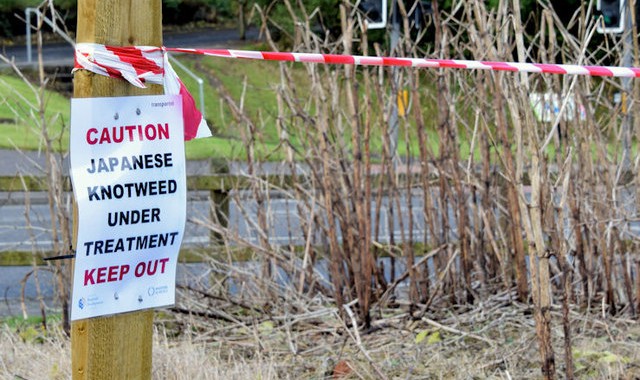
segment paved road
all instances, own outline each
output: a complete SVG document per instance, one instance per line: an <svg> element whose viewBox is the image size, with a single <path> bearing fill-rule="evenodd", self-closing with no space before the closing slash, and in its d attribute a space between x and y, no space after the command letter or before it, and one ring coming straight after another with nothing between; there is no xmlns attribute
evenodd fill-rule
<svg viewBox="0 0 640 380"><path fill-rule="evenodd" d="M48 210L45 203L34 204L30 214L35 228L30 230L25 227L24 204L18 199L9 200L6 193L4 198L0 197L0 251L11 249L29 249L31 236L35 237L38 248L47 249L49 232ZM268 212L267 219L270 226L268 237L271 244L302 244L301 222L296 201L285 198L277 192L272 192L265 207ZM230 227L236 231L240 237L254 243L258 243L257 222L257 204L249 191L233 193L229 213ZM0 268L0 315L19 313L19 283L32 268ZM30 173L38 170L37 166L42 164L42 157L36 153L28 153L28 158L11 151L0 151L0 174L13 174L17 171ZM402 240L403 233L399 230L398 216L403 215L406 219L408 199L400 197L401 208L393 213L395 229L391 232L388 221L391 216L388 199L383 200L381 212L380 242L388 242L392 235L397 243ZM189 194L188 219L192 221L196 219L205 220L209 218L209 205L208 194L194 192ZM422 241L427 233L422 216L423 198L420 191L415 191L411 199L414 218L413 236L415 240ZM209 230L194 223L187 223L184 247L205 246L209 245ZM32 278L27 284L28 307L31 313L37 312L38 303L36 298L35 283ZM194 174L209 173L210 168L207 161L190 161L187 172ZM640 222L628 223L626 232L636 236L640 235ZM627 208L632 214L631 193L623 192L620 196L621 202L628 203ZM231 172L237 174L245 172L245 167L241 163L231 164ZM277 164L269 164L261 171L270 172L282 170ZM48 304L52 305L52 293L50 285L43 294ZM51 283L49 272L42 272L42 284L46 285ZM205 268L192 266L192 273L206 272ZM449 219L454 220L451 209ZM452 234L455 239L455 225ZM404 237L409 234L405 230Z"/></svg>
<svg viewBox="0 0 640 380"><path fill-rule="evenodd" d="M195 31L176 33L166 33L163 37L164 45L168 47L195 48L237 48L242 45L247 41L256 41L259 37L258 29L252 28L247 31L247 36L246 41L242 41L238 40L238 34L237 30L231 29L220 30L212 28L203 28ZM48 43L43 48L43 55L45 66L55 67L62 66L72 66L74 52L72 46L64 41L57 43ZM18 66L24 66L28 65L27 54L27 47L23 45L19 46L0 46L0 52L10 59L14 59ZM36 47L32 46L32 62L37 62ZM0 63L0 68L4 65Z"/></svg>
<svg viewBox="0 0 640 380"><path fill-rule="evenodd" d="M28 228L25 215L25 201L23 193L0 193L0 253L12 250L50 250L52 244L50 238L51 225L45 193L30 193L31 206L29 214L32 228ZM301 244L301 222L298 215L296 201L284 199L280 194L273 192L265 209L269 210L267 217L270 228L268 236L271 244ZM229 225L243 238L254 244L258 244L257 221L257 204L249 192L235 192L229 206ZM190 192L187 215L188 220L183 247L192 247L207 246L210 240L209 231L194 220L209 220L209 205L208 192ZM45 164L44 155L37 152L19 152L0 149L0 175L42 175ZM32 268L0 267L0 315L19 313L20 282ZM208 174L211 170L209 161L187 161L187 174ZM37 306L35 282L32 277L27 283L26 292L30 314L37 311ZM391 235L388 228L388 219L389 215L385 199L382 210L381 231L381 241L388 241ZM50 272L40 271L41 281L45 289L43 295L50 305L52 298ZM281 172L287 168L275 163L266 163L257 171L265 173ZM413 237L422 239L424 235L424 224L419 221L423 218L416 218ZM246 166L241 163L231 163L229 172L237 174L246 174ZM421 195L415 195L412 201L415 215L422 213ZM68 172L68 158L62 155L61 159L64 174ZM398 227L396 210L396 228L393 234L398 242L401 235Z"/></svg>
<svg viewBox="0 0 640 380"><path fill-rule="evenodd" d="M0 206L0 255L7 250L28 250L32 247L38 250L46 250L51 248L48 208L46 204L34 205L31 210L32 228L27 228L24 215L24 206L17 204ZM302 244L300 222L295 201L272 197L265 209L270 210L267 217L270 227L268 235L270 243L275 245ZM240 237L254 244L258 244L257 222L257 204L248 193L237 194L238 198L230 203L230 227L236 231ZM32 267L0 267L0 315L20 315L21 281L32 271ZM209 247L209 231L199 224L187 223L183 247ZM38 271L41 293L47 306L54 307L53 280L50 272L44 269ZM205 220L209 218L209 201L202 198L188 202L188 220L196 219ZM25 283L27 311L32 315L38 312L38 294L34 277L30 277ZM396 210L396 229L389 234L387 200L385 200L382 208L381 231L380 240L387 243L392 235L400 242L402 234L398 227ZM183 266L178 276L178 283L195 280L208 270L201 265ZM426 232L423 219L417 216L413 234L414 239L422 240ZM422 208L419 195L413 198L415 215L420 215ZM406 210L400 211L406 215Z"/></svg>

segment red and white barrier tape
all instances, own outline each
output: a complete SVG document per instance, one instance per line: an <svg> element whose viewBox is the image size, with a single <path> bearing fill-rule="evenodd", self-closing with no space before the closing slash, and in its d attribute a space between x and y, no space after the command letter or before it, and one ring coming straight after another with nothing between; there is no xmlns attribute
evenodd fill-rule
<svg viewBox="0 0 640 380"><path fill-rule="evenodd" d="M165 94L178 94L182 95L185 140L202 137L210 137L211 133L202 115L195 105L195 101L170 65L168 58L161 48L140 46L134 47L115 47L96 44L81 43L76 44L75 65L74 71L78 69L85 69L95 73L111 77L124 79L136 86L144 88L146 83L159 84L164 86Z"/></svg>
<svg viewBox="0 0 640 380"><path fill-rule="evenodd" d="M373 66L394 66L424 68L451 68L472 70L476 69L483 70L520 72L550 74L616 77L640 77L640 68L634 68L607 66L586 66L578 65L480 61L382 57L308 53L270 52L224 49L193 49L139 46L117 47L86 43L76 44L75 69L85 69L103 75L124 79L136 86L143 87L145 82L165 85L166 94L182 94L185 117L185 139L210 136L210 132L200 112L196 109L194 100L188 92L169 63L166 52L184 53L226 58L234 58L258 60Z"/></svg>
<svg viewBox="0 0 640 380"><path fill-rule="evenodd" d="M259 60L282 61L333 64L344 64L370 66L396 66L426 68L438 68L475 69L518 72L554 74L620 77L640 77L640 68L635 68L604 66L589 66L554 64L545 64L510 62L430 59L414 58L377 57L365 56L282 52L268 52L222 49L199 49L163 48L167 51L230 58L238 58Z"/></svg>

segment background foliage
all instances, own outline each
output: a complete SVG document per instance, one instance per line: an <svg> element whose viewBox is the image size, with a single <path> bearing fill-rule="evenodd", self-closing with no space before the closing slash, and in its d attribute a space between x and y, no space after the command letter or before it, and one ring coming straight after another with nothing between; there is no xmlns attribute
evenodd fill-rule
<svg viewBox="0 0 640 380"><path fill-rule="evenodd" d="M243 6L248 11L256 4L268 11L271 19L285 30L291 30L293 26L290 15L282 1L266 0L162 0L164 25L179 25L194 22L204 22L217 24L231 22L237 17L239 7ZM38 6L42 0L0 0L0 34L5 38L24 34L24 24L18 16L23 16L25 8ZM308 10L320 9L322 17L319 27L328 30L336 29L339 24L338 5L342 0L309 0L303 2ZM55 6L65 19L68 28L75 29L77 0L55 0ZM562 20L568 21L579 6L581 0L550 0L549 2L555 9ZM522 20L527 20L531 14L539 12L540 8L535 0L521 0ZM439 0L439 6L441 10L449 10L451 6L451 0ZM499 0L486 0L489 9L498 7Z"/></svg>

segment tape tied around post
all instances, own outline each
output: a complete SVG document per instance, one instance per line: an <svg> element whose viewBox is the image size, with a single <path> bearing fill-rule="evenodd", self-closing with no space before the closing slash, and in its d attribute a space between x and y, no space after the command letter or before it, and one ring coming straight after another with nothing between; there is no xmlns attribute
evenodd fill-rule
<svg viewBox="0 0 640 380"><path fill-rule="evenodd" d="M196 108L194 100L169 63L167 52L203 55L213 57L258 60L329 64L341 65L380 66L391 66L440 69L456 69L501 71L564 75L578 75L600 77L624 77L635 78L640 77L640 68L628 67L509 62L440 59L366 56L310 53L256 51L225 49L195 49L140 46L117 47L90 43L78 43L76 46L74 71L84 69L100 75L123 79L137 87L145 88L145 83L159 84L164 86L166 94L182 94L185 126L185 140L201 137L210 137L211 133L200 111Z"/></svg>
<svg viewBox="0 0 640 380"><path fill-rule="evenodd" d="M183 106L184 134L185 140L203 137L210 137L211 133L206 121L195 105L195 101L175 72L170 63L165 48L144 46L126 47L117 47L91 43L78 43L75 47L75 62L73 71L84 69L97 74L114 78L124 79L136 87L145 88L145 83L163 85L165 94L181 95Z"/></svg>

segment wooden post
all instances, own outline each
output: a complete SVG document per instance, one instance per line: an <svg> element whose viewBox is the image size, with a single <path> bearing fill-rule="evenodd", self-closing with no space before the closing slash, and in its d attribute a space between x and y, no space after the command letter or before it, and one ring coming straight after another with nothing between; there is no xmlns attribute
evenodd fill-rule
<svg viewBox="0 0 640 380"><path fill-rule="evenodd" d="M153 310L147 310L105 317L74 321L71 329L72 379L151 379L152 334ZM108 45L121 46L139 45L162 46L162 21L161 0L78 0L77 42L90 42ZM162 86L150 85L148 89L138 89L123 80L109 78L80 70L74 76L74 97L101 97L163 94ZM77 217L74 226L74 246L77 241Z"/></svg>

